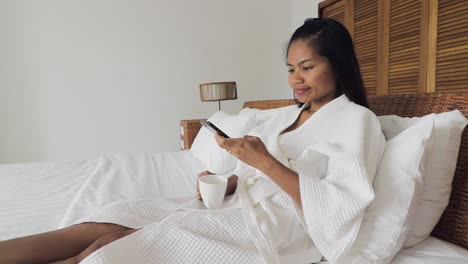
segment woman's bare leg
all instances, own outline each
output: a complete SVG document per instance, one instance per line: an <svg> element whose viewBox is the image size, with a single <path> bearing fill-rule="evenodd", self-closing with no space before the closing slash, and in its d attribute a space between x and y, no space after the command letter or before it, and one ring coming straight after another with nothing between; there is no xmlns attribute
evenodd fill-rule
<svg viewBox="0 0 468 264"><path fill-rule="evenodd" d="M98 239L89 246L79 254L73 257L71 257L67 259L55 262L49 264L75 264L80 262L92 253L97 250L104 246L105 246L117 240L137 231L139 229L128 229L130 230L123 231L119 231L107 234L102 237Z"/></svg>
<svg viewBox="0 0 468 264"><path fill-rule="evenodd" d="M96 223L82 223L53 231L4 241L0 241L0 264L7 263L11 264L14 263L47 263L68 258L79 254L98 239L110 233L121 231L130 230L129 228L114 224Z"/></svg>

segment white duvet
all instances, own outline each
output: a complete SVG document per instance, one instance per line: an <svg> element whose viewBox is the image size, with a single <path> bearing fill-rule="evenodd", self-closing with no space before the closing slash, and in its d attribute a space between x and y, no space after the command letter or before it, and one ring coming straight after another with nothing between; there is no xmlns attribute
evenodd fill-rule
<svg viewBox="0 0 468 264"><path fill-rule="evenodd" d="M92 175L86 179L76 196L68 208L60 224L60 227L66 226L74 222L81 217L91 215L97 210L113 202L121 200L130 201L144 199L153 199L163 197L169 198L182 197L195 197L195 188L197 179L197 174L203 170L203 165L192 155L190 151L184 151L180 152L168 152L149 155L137 156L126 156L122 155L104 156L100 158L96 169Z"/></svg>
<svg viewBox="0 0 468 264"><path fill-rule="evenodd" d="M97 208L117 199L152 197L186 197L195 195L196 174L202 170L202 164L188 151L180 151L141 155L110 155L91 160L47 163L33 163L0 165L0 240L49 231L72 222Z"/></svg>

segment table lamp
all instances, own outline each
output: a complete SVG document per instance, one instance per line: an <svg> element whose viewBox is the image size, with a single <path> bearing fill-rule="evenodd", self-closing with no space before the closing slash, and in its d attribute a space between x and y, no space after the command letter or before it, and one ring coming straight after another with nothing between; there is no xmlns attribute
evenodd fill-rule
<svg viewBox="0 0 468 264"><path fill-rule="evenodd" d="M227 100L232 100L237 99L237 95L236 82L213 82L211 83L206 83L200 84L200 97L202 102L209 101L218 101L218 109L221 110L220 101Z"/></svg>

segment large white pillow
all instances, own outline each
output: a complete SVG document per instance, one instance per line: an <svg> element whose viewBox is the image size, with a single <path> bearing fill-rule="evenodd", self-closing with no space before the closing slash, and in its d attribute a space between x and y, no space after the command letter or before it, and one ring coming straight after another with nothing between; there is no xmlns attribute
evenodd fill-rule
<svg viewBox="0 0 468 264"><path fill-rule="evenodd" d="M439 220L449 201L456 164L463 130L467 123L467 120L459 110L436 114L434 120L433 143L429 150L428 163L426 172L424 176L424 185L423 190L418 200L418 204L415 213L415 217L412 222L404 247L408 247L413 246L421 242L428 237ZM391 137L396 134L420 121L422 118L404 118L396 116L381 116L380 119L384 134Z"/></svg>
<svg viewBox="0 0 468 264"><path fill-rule="evenodd" d="M214 134L204 127L202 127L195 138L190 150L194 156L202 162L206 166L206 170L216 174L225 174L233 170L237 163L237 158L227 152L223 149L219 147L214 138ZM242 137L254 128L254 119L253 115L230 115L220 111L218 111L207 119L221 129L230 137Z"/></svg>
<svg viewBox="0 0 468 264"><path fill-rule="evenodd" d="M384 153L373 184L375 195L374 199L367 209L355 243L350 252L352 263L371 263L378 264L389 263L401 248L405 240L414 211L417 199L422 187L422 176L426 167L427 150L431 143L434 119L434 115L430 115L421 119L413 125L399 133L386 138L387 142Z"/></svg>

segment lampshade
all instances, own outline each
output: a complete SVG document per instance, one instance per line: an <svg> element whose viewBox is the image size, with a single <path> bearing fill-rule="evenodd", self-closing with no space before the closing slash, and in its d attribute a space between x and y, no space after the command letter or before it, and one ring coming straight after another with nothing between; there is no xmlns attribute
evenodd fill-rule
<svg viewBox="0 0 468 264"><path fill-rule="evenodd" d="M208 83L200 84L200 95L201 101L213 101L232 100L237 99L237 95L236 82L214 82Z"/></svg>
<svg viewBox="0 0 468 264"><path fill-rule="evenodd" d="M232 100L237 99L237 95L236 82L213 82L211 83L206 83L200 84L200 97L201 101L218 101L218 109L221 110L221 106L220 101L227 100Z"/></svg>

